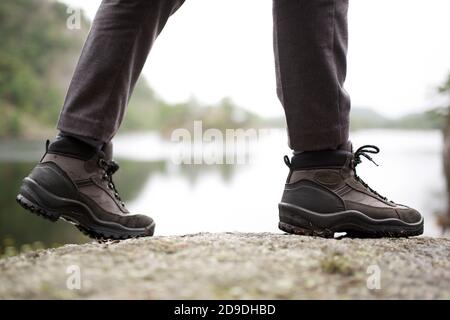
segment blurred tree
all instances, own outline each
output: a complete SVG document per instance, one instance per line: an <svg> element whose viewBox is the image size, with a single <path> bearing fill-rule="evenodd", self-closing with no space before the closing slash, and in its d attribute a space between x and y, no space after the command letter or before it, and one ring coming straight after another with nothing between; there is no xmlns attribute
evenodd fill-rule
<svg viewBox="0 0 450 320"><path fill-rule="evenodd" d="M441 87L439 87L439 91L441 94L448 95L447 106L445 106L446 113L444 113L446 121L445 122L445 126L443 131L444 135L444 145L443 154L444 170L446 178L447 184L447 213L440 217L440 223L444 231L450 227L450 73L447 79Z"/></svg>
<svg viewBox="0 0 450 320"><path fill-rule="evenodd" d="M449 74L447 79L441 87L439 87L439 92L442 93L448 93L450 97L450 74Z"/></svg>
<svg viewBox="0 0 450 320"><path fill-rule="evenodd" d="M82 15L81 30L71 30L65 25L69 16L65 4L52 0L16 0L14 1L0 1L0 38L2 42L0 49L0 105L2 116L0 120L0 137L17 136L29 136L36 137L50 134L49 129L54 128L67 88L90 25L89 21ZM254 126L261 125L261 119L254 114L240 109L229 99L225 99L214 105L202 106L194 99L174 105L167 104L156 95L145 80L141 78L137 84L121 130L158 130L167 136L175 127L191 128L194 120L202 120L205 128L217 128L221 129Z"/></svg>
<svg viewBox="0 0 450 320"><path fill-rule="evenodd" d="M67 62L67 56L73 57L82 45L86 32L69 32L65 29L67 16L66 6L55 1L29 0L0 1L0 38L2 42L0 49L0 105L4 117L1 122L5 125L0 127L0 135L19 135L29 127L34 127L40 122L46 125L52 123L59 112L60 104L64 94L61 84L67 85L69 77L64 66Z"/></svg>

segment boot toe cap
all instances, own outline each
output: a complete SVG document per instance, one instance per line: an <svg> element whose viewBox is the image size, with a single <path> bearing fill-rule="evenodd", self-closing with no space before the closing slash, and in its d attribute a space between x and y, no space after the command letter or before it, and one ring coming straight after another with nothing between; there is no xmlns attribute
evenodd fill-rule
<svg viewBox="0 0 450 320"><path fill-rule="evenodd" d="M146 215L137 214L135 215L131 215L123 217L120 217L123 219L121 219L122 224L129 228L146 228L146 229L151 227L154 226L154 220L150 217Z"/></svg>
<svg viewBox="0 0 450 320"><path fill-rule="evenodd" d="M136 227L146 228L147 229L153 226L154 226L154 221L151 217L144 215L136 215L135 218L138 221L134 222L136 223Z"/></svg>
<svg viewBox="0 0 450 320"><path fill-rule="evenodd" d="M421 221L423 219L421 214L416 210L412 208L406 207L407 208L397 209L396 210L396 211L398 215L401 220L407 223L417 223Z"/></svg>

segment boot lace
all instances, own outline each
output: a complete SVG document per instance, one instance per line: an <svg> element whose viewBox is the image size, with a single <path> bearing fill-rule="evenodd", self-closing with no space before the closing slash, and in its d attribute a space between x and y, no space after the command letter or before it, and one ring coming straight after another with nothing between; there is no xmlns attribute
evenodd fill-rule
<svg viewBox="0 0 450 320"><path fill-rule="evenodd" d="M108 185L108 188L113 191L115 197L124 208L125 204L122 200L117 190L112 178L113 174L117 172L118 171L120 167L119 166L115 161L111 160L112 161L107 161L100 157L98 165L104 170L102 178L103 180L107 181Z"/></svg>
<svg viewBox="0 0 450 320"><path fill-rule="evenodd" d="M357 149L354 153L353 159L351 167L354 173L354 175L355 179L371 192L373 193L382 199L386 201L388 201L388 199L380 194L369 186L364 180L357 175L356 170L356 166L362 162L362 157L366 158L377 166L379 165L374 161L370 155L371 154L377 154L381 151L380 150L377 146L371 145L364 145Z"/></svg>

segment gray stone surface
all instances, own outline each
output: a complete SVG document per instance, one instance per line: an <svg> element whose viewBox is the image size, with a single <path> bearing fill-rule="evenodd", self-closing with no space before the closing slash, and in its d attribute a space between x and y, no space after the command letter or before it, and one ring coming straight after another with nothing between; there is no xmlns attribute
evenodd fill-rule
<svg viewBox="0 0 450 320"><path fill-rule="evenodd" d="M420 237L405 239L327 239L263 233L254 234L234 233L215 234L203 233L183 236L158 237L101 244L69 245L56 249L39 251L0 260L0 298L87 298L164 299L168 298L205 299L273 299L336 298L340 299L417 298L423 299L450 298L450 239ZM72 265L79 265L81 273L81 290L69 290L66 285L68 277L67 268ZM371 265L379 266L381 289L368 289L367 280L372 274L366 272Z"/></svg>

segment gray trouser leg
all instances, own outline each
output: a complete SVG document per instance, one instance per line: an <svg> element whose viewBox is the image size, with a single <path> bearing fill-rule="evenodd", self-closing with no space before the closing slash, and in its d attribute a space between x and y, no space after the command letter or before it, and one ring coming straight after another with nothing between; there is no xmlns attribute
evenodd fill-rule
<svg viewBox="0 0 450 320"><path fill-rule="evenodd" d="M58 129L65 133L105 142L109 141L117 131L121 123L125 109L152 45L170 16L183 4L184 0L103 0L92 26L89 36L86 42L77 66L58 122Z"/></svg>
<svg viewBox="0 0 450 320"><path fill-rule="evenodd" d="M274 45L278 95L285 110L291 148L297 151L304 151L336 148L348 141L348 127L350 100L343 87L346 74L347 28L348 0L274 0ZM70 86L58 126L63 132L106 142L110 140L118 130L128 101L153 43L172 13L182 5L183 0L104 0L98 12Z"/></svg>
<svg viewBox="0 0 450 320"><path fill-rule="evenodd" d="M343 86L346 75L346 60L348 33L347 26L347 18L348 0L273 0L274 31L274 48L276 64L277 92L285 111L288 129L290 147L297 151L309 151L327 149L334 149L347 142L349 133L349 122L350 100Z"/></svg>

